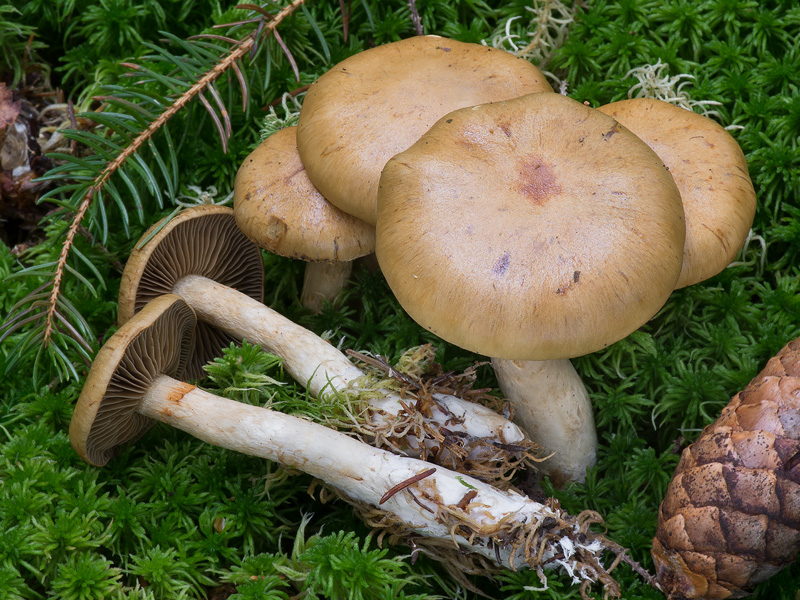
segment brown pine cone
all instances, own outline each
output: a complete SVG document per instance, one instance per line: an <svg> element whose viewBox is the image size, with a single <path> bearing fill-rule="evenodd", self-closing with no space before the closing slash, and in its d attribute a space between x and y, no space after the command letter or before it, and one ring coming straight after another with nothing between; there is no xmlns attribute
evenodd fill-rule
<svg viewBox="0 0 800 600"><path fill-rule="evenodd" d="M734 397L715 422L704 429L698 440L684 450L659 511L658 526L652 552L659 582L670 600L739 598L748 595L754 586L772 576L795 559L800 547L800 337L783 348L745 389Z"/></svg>

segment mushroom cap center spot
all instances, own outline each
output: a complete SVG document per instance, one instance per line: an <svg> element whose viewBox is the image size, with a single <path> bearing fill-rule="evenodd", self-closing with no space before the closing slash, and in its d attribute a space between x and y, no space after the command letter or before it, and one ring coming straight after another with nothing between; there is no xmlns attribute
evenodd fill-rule
<svg viewBox="0 0 800 600"><path fill-rule="evenodd" d="M553 195L560 193L561 189L554 172L551 166L539 157L531 156L521 161L519 170L518 189L521 194L528 198L536 205L543 205Z"/></svg>

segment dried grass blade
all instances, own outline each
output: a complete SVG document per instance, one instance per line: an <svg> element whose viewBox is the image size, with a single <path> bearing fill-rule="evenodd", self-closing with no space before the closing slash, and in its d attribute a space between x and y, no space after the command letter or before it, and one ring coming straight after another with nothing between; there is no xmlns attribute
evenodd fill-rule
<svg viewBox="0 0 800 600"><path fill-rule="evenodd" d="M213 98L218 108L223 120L225 127L226 140L230 139L232 132L232 127L229 114L222 99L221 99L214 83L213 83L208 86L208 91Z"/></svg>
<svg viewBox="0 0 800 600"><path fill-rule="evenodd" d="M251 10L257 12L262 15L268 20L273 19L273 15L261 6L254 4L246 3L236 5L237 9L247 10Z"/></svg>
<svg viewBox="0 0 800 600"><path fill-rule="evenodd" d="M18 315L12 320L7 323L5 327L5 331L0 336L0 343L8 337L29 323L34 322L42 318L46 314L46 310L44 308L40 311L32 315L20 320L20 318L24 316L35 308L39 308L39 306L33 306L29 309Z"/></svg>
<svg viewBox="0 0 800 600"><path fill-rule="evenodd" d="M89 343L80 333L60 312L56 311L55 316L58 321L69 333L67 339L75 342L87 352L92 352L93 348Z"/></svg>
<svg viewBox="0 0 800 600"><path fill-rule="evenodd" d="M211 117L219 134L221 143L223 148L223 152L227 152L227 143L228 139L226 134L226 130L215 111L203 93L199 93L198 98L205 108Z"/></svg>
<svg viewBox="0 0 800 600"><path fill-rule="evenodd" d="M243 74L237 62L233 62L231 67L234 71L239 82L242 93L242 108L243 112L247 110L248 100L248 86Z"/></svg>
<svg viewBox="0 0 800 600"><path fill-rule="evenodd" d="M350 12L345 5L344 0L339 0L339 4L342 15L343 40L346 44L348 40L349 30L349 20ZM371 15L369 15L370 20L371 22ZM368 14L369 14L368 8L367 10Z"/></svg>
<svg viewBox="0 0 800 600"><path fill-rule="evenodd" d="M288 47L282 39L280 35L277 30L273 30L272 33L275 39L278 43L288 60L292 68L295 75L295 78L298 83L300 82L300 74L298 66L292 54Z"/></svg>

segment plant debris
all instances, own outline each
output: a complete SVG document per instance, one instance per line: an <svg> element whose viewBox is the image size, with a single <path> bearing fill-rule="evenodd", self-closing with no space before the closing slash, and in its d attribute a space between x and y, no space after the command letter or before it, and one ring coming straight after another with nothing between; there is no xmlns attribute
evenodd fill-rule
<svg viewBox="0 0 800 600"><path fill-rule="evenodd" d="M445 372L433 359L435 351L432 345L427 344L407 350L394 367L381 357L348 350L347 354L372 368L367 376L360 379L355 388L360 397L367 399L380 390L393 389L399 392L402 399L402 410L392 417L382 412L380 419L367 418L364 424L358 425L358 431L368 437L372 445L399 453L406 453L410 441L420 450L419 458L459 472L470 474L501 489L510 489L513 476L522 468L535 469L536 463L546 459L535 444L527 439L517 444L503 444L494 439L474 437L462 432L455 432L437 424L429 418L434 410L447 414L448 410L437 398L443 395L453 395L487 407L509 419L513 418L510 407L505 400L489 393L490 389L473 389L477 370L483 363L476 364L461 373Z"/></svg>

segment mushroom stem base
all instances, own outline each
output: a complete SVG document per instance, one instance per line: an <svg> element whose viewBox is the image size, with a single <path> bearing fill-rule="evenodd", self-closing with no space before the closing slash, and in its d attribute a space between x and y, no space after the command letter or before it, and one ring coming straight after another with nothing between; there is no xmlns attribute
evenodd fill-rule
<svg viewBox="0 0 800 600"><path fill-rule="evenodd" d="M515 421L521 426L534 442L541 446L544 453L553 455L537 465L539 470L550 477L554 484L560 487L571 481L584 482L587 469L595 464L598 444L591 402L583 383L569 360L527 361L492 358L492 362L501 390L514 407Z"/></svg>

